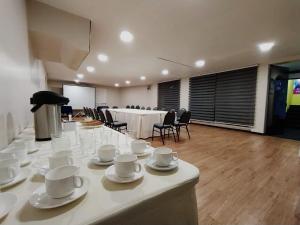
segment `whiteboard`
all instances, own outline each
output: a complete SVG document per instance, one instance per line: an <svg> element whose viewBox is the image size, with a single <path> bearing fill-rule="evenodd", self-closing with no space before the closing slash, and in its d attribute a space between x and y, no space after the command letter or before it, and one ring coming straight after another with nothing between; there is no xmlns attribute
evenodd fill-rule
<svg viewBox="0 0 300 225"><path fill-rule="evenodd" d="M63 95L68 98L69 98L70 102L68 104L70 107L71 105L73 109L83 109L83 107L95 108L95 88L93 87L88 87L73 85L63 85Z"/></svg>

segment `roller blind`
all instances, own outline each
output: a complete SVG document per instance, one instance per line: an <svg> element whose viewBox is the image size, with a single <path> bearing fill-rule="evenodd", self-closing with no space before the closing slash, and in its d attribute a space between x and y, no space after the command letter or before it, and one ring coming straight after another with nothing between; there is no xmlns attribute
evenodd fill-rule
<svg viewBox="0 0 300 225"><path fill-rule="evenodd" d="M158 86L158 107L168 109L166 110L174 109L177 111L179 110L180 100L180 80L176 80L167 82L159 83Z"/></svg>
<svg viewBox="0 0 300 225"><path fill-rule="evenodd" d="M249 68L226 72L217 74L216 86L215 101L215 121L236 124L251 126L254 124L255 105L256 87L257 71L257 67Z"/></svg>
<svg viewBox="0 0 300 225"><path fill-rule="evenodd" d="M190 88L189 107L191 112L192 118L193 119L199 120L214 121L215 119L215 95L216 79L216 75L206 75L208 76L204 76L194 77L190 79Z"/></svg>

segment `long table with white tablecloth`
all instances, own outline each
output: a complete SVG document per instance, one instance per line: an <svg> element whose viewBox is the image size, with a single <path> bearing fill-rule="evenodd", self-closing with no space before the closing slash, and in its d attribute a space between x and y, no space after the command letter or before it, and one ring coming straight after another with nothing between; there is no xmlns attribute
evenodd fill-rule
<svg viewBox="0 0 300 225"><path fill-rule="evenodd" d="M30 175L27 180L13 187L0 191L5 191L13 193L18 197L18 201L16 205L8 215L0 223L3 225L16 225L20 224L41 225L52 225L56 224L63 225L115 224L130 225L146 224L183 225L187 224L194 225L198 224L197 206L194 186L198 182L199 172L196 167L180 159L178 169L167 172L160 172L149 169L145 165L145 158L139 159L144 171L144 177L136 182L125 184L112 183L105 178L104 174L106 167L97 166L89 164L89 157L83 157L80 162L80 174L89 180L89 185L87 194L80 199L68 205L49 210L36 209L29 204L28 200L31 194L44 183L44 178L36 174L36 170L30 165L26 167L31 169ZM106 127L85 131L87 132L93 132L98 135L101 129L111 132L115 135L119 135L120 154L130 152L130 148L122 147L126 140L125 135ZM44 142L40 147L39 152L34 153L30 156L33 161L38 160L52 151L50 142ZM27 129L18 139L32 137L34 135L32 129Z"/></svg>
<svg viewBox="0 0 300 225"><path fill-rule="evenodd" d="M129 109L125 109L121 108L123 109L109 109L113 115L116 120L124 122L127 122L128 129L136 132L136 138L141 138L145 139L151 137L152 137L152 130L154 123L162 123L165 115L168 111L151 110Z"/></svg>

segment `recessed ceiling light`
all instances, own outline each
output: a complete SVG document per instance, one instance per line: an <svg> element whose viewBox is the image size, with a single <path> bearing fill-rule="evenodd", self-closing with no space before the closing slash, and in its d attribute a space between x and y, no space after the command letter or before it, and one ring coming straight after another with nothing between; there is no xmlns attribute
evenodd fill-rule
<svg viewBox="0 0 300 225"><path fill-rule="evenodd" d="M205 60L198 60L195 62L195 66L198 67L203 67L205 64Z"/></svg>
<svg viewBox="0 0 300 225"><path fill-rule="evenodd" d="M142 80L146 80L146 77L145 76L141 76L140 79Z"/></svg>
<svg viewBox="0 0 300 225"><path fill-rule="evenodd" d="M77 79L73 80L77 83L81 82Z"/></svg>
<svg viewBox="0 0 300 225"><path fill-rule="evenodd" d="M115 87L119 87L119 83L115 83L114 85Z"/></svg>
<svg viewBox="0 0 300 225"><path fill-rule="evenodd" d="M91 73L95 71L95 68L91 66L88 66L86 67L87 71Z"/></svg>
<svg viewBox="0 0 300 225"><path fill-rule="evenodd" d="M271 50L275 44L274 42L264 42L266 43L262 43L258 44L258 48L259 48L261 52L267 52Z"/></svg>
<svg viewBox="0 0 300 225"><path fill-rule="evenodd" d="M79 73L78 75L77 73L77 77L80 79L83 79L84 78L84 74Z"/></svg>
<svg viewBox="0 0 300 225"><path fill-rule="evenodd" d="M128 31L122 31L120 34L120 38L123 42L128 43L132 42L134 38L133 34Z"/></svg>
<svg viewBox="0 0 300 225"><path fill-rule="evenodd" d="M108 57L106 54L99 54L97 57L99 61L103 62L107 62L109 58Z"/></svg>
<svg viewBox="0 0 300 225"><path fill-rule="evenodd" d="M163 69L161 72L162 75L168 75L169 73L170 72L166 69Z"/></svg>
<svg viewBox="0 0 300 225"><path fill-rule="evenodd" d="M125 81L126 84L130 84L131 82L128 80Z"/></svg>

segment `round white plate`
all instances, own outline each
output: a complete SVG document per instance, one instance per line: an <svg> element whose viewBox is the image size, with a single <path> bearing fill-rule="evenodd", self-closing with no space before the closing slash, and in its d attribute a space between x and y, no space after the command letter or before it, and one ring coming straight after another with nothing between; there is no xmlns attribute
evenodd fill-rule
<svg viewBox="0 0 300 225"><path fill-rule="evenodd" d="M178 161L172 161L169 166L164 167L156 165L156 163L154 159L152 158L150 159L146 162L146 165L152 169L160 171L169 171L174 169L178 167Z"/></svg>
<svg viewBox="0 0 300 225"><path fill-rule="evenodd" d="M27 154L31 154L36 152L40 150L36 147L37 148L29 149L27 152Z"/></svg>
<svg viewBox="0 0 300 225"><path fill-rule="evenodd" d="M1 219L7 215L12 209L15 205L17 201L17 196L11 193L0 193L0 219Z"/></svg>
<svg viewBox="0 0 300 225"><path fill-rule="evenodd" d="M78 199L87 193L89 184L89 180L87 178L83 177L83 186L80 188L75 188L74 192L70 195L63 198L59 198L55 199L48 196L45 189L45 185L43 185L33 192L29 199L29 202L33 207L41 209L49 209L58 207L63 206L72 202Z"/></svg>
<svg viewBox="0 0 300 225"><path fill-rule="evenodd" d="M108 166L113 165L113 160L111 161L106 161L104 162L100 160L99 159L96 155L95 157L90 160L90 162L96 165L103 166Z"/></svg>
<svg viewBox="0 0 300 225"><path fill-rule="evenodd" d="M7 188L12 186L25 180L29 175L31 171L29 170L31 169L25 168L23 169L21 169L19 174L14 179L8 183L0 185L0 189Z"/></svg>
<svg viewBox="0 0 300 225"><path fill-rule="evenodd" d="M138 157L142 157L152 154L153 151L152 150L150 147L149 147L145 148L145 149L143 153L132 153L134 154Z"/></svg>
<svg viewBox="0 0 300 225"><path fill-rule="evenodd" d="M26 159L20 163L20 166L23 167L29 165L31 162L32 161L28 158Z"/></svg>
<svg viewBox="0 0 300 225"><path fill-rule="evenodd" d="M115 166L113 165L109 167L105 170L105 177L109 180L116 183L130 183L135 181L143 177L144 175L143 169L139 172L135 172L133 176L128 178L123 178L116 175L115 170Z"/></svg>

